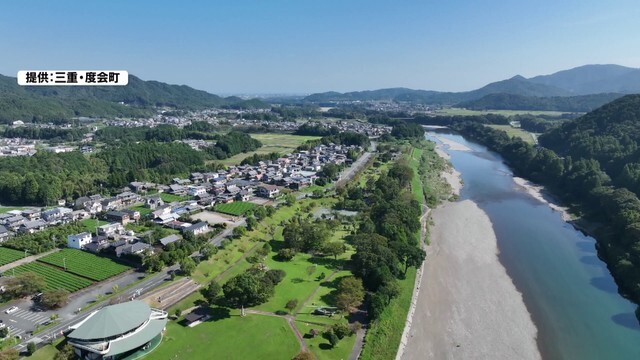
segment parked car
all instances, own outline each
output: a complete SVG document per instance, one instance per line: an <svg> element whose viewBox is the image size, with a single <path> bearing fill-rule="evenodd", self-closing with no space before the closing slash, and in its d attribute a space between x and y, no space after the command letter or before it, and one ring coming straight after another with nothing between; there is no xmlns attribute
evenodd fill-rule
<svg viewBox="0 0 640 360"><path fill-rule="evenodd" d="M6 314L10 314L18 310L19 308L17 306L13 306L5 310L5 312Z"/></svg>

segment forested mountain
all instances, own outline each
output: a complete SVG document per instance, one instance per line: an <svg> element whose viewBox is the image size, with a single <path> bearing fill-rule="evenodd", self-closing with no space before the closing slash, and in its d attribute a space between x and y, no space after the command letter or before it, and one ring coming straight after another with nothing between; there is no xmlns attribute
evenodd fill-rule
<svg viewBox="0 0 640 360"><path fill-rule="evenodd" d="M553 150L561 156L570 156L575 159L582 158L597 160L602 168L614 181L618 186L624 186L640 195L640 152L638 144L640 143L640 95L627 95L577 119L566 122L559 127L539 137L540 144Z"/></svg>
<svg viewBox="0 0 640 360"><path fill-rule="evenodd" d="M177 109L202 109L212 107L253 108L267 108L270 106L258 99L246 100L235 97L224 98L183 85L171 85L156 81L144 81L130 74L128 85L103 87L92 86L56 87L28 87L18 86L15 78L0 75L0 123L17 120L32 121L47 121L66 120L77 116L100 117L112 116L131 117L149 116L154 113L153 107L169 107Z"/></svg>
<svg viewBox="0 0 640 360"><path fill-rule="evenodd" d="M611 93L576 96L564 97L540 97L501 93L487 95L479 99L460 103L457 106L468 109L479 110L528 110L574 112L589 112L603 105L623 96L623 94Z"/></svg>
<svg viewBox="0 0 640 360"><path fill-rule="evenodd" d="M304 101L317 103L341 101L393 100L435 105L453 105L464 107L474 100L481 100L479 104L470 104L476 107L488 106L494 104L501 107L492 107L491 109L554 110L565 111L588 111L614 99L617 94L625 94L640 92L640 70L616 65L587 65L580 67L558 72L550 75L538 76L528 79L518 75L508 79L491 83L476 90L464 92L443 92L402 88L395 88L366 91L359 91L343 93L329 92L315 94L305 97ZM574 97L569 100L564 100L559 97ZM581 95L595 95L592 97L577 97Z"/></svg>
<svg viewBox="0 0 640 360"><path fill-rule="evenodd" d="M538 76L529 79L530 82L558 87L568 91L573 94L580 95L602 93L633 93L640 92L640 69L632 68L616 65L586 65L548 75Z"/></svg>

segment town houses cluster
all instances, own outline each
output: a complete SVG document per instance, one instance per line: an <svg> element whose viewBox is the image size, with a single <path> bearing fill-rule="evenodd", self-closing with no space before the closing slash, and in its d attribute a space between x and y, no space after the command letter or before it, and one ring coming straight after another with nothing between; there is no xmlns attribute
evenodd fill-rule
<svg viewBox="0 0 640 360"><path fill-rule="evenodd" d="M134 181L115 195L106 197L99 194L79 197L69 205L62 199L56 207L45 209L32 208L21 210L13 210L0 215L0 241L19 234L35 233L49 227L85 219L96 218L95 231L67 235L68 247L96 252L110 248L119 256L123 254L140 254L153 250L153 246L144 242L132 231L126 229L126 224L141 220L141 213L135 208L142 206L149 209L148 219L162 226L178 230L183 236L188 233L198 236L211 231L211 224L204 221L196 222L184 221L189 214L199 212L216 204L230 203L236 201L252 201L263 203L277 198L283 189L298 190L314 185L324 165L329 163L348 166L354 161L348 157L350 151L363 152L362 147L331 144L317 146L309 150L292 153L274 160L262 161L254 165L236 165L219 172L193 173L187 178L175 178L168 184L157 184L148 182ZM161 197L161 193L173 194L187 200L166 203ZM160 245L165 246L183 237L174 234L159 240Z"/></svg>

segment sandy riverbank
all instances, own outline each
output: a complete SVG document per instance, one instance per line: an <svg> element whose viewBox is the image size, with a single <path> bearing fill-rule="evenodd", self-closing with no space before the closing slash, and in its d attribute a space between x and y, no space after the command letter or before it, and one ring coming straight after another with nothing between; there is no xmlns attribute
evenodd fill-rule
<svg viewBox="0 0 640 360"><path fill-rule="evenodd" d="M432 211L434 225L431 230L431 244L427 250L427 258L409 338L402 359L541 359L536 343L537 330L526 308L521 295L498 260L496 239L489 217L470 200L456 203L447 203Z"/></svg>
<svg viewBox="0 0 640 360"><path fill-rule="evenodd" d="M445 145L447 149L455 151L472 151L472 149L465 145L438 135L434 135L434 137L444 145Z"/></svg>
<svg viewBox="0 0 640 360"><path fill-rule="evenodd" d="M448 171L441 172L441 176L448 182L451 187L452 193L459 196L463 185L462 186L461 174L450 165ZM442 148L442 144L438 143L437 142L435 152L441 157L447 160L450 160L450 156ZM463 146L465 145L459 144Z"/></svg>
<svg viewBox="0 0 640 360"><path fill-rule="evenodd" d="M545 193L544 186L536 185L527 180L523 178L513 176L513 179L517 186L524 190L530 195L541 202L546 204L552 209L560 213L564 221L571 221L572 217L568 211L568 208L560 206L556 204L550 199L549 195Z"/></svg>

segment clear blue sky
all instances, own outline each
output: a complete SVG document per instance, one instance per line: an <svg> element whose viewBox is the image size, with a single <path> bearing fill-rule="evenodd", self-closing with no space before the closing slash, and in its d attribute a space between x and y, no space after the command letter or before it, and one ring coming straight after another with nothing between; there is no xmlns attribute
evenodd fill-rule
<svg viewBox="0 0 640 360"><path fill-rule="evenodd" d="M304 93L334 90L345 91L397 87L450 91L469 90L519 74L528 77L593 63L613 63L640 68L640 0L388 0L306 0L144 1L140 0L100 1L55 1L5 0L0 3L0 73L12 76L22 69L123 69L144 79L187 85L216 93Z"/></svg>

